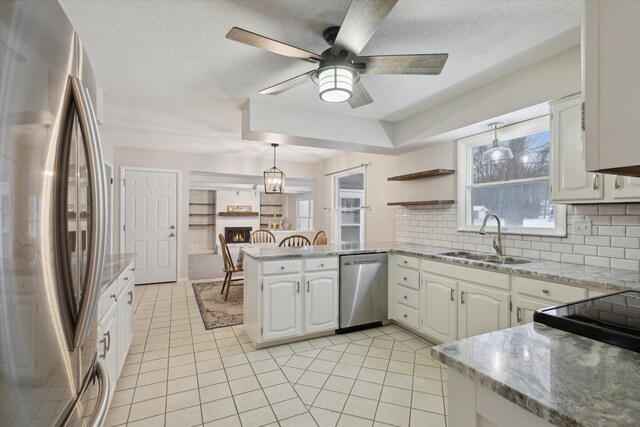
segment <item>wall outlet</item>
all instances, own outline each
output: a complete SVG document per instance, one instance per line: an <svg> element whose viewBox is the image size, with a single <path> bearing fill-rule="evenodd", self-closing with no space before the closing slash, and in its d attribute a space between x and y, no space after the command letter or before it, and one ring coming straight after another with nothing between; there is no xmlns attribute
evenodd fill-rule
<svg viewBox="0 0 640 427"><path fill-rule="evenodd" d="M573 234L580 235L591 235L592 233L592 221L590 220L574 220L573 227Z"/></svg>

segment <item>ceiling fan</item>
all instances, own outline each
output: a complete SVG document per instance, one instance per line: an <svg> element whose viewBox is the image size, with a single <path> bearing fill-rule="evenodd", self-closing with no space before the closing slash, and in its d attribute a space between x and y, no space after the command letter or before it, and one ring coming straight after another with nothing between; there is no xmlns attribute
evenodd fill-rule
<svg viewBox="0 0 640 427"><path fill-rule="evenodd" d="M319 86L319 96L323 101L336 103L347 101L352 108L357 108L374 102L360 80L360 74L439 75L448 59L447 53L435 54L389 55L381 56L357 56L369 41L383 20L390 12L398 0L352 0L342 25L327 28L323 33L323 37L330 47L319 55L234 26L227 34L225 38L266 50L277 54L318 64L318 68L261 90L261 94L276 95L311 80Z"/></svg>

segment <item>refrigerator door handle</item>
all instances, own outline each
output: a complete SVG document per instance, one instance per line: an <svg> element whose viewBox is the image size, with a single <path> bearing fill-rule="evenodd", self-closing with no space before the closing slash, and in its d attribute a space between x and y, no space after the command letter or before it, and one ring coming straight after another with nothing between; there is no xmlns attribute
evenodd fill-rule
<svg viewBox="0 0 640 427"><path fill-rule="evenodd" d="M100 293L105 252L106 209L104 168L97 124L89 96L79 79L70 76L75 100L77 105L77 110L79 121L86 144L87 161L89 180L92 186L91 191L91 204L93 211L92 229L90 235L86 277L86 288L79 308L73 344L75 349L81 347L88 334L96 312Z"/></svg>
<svg viewBox="0 0 640 427"><path fill-rule="evenodd" d="M88 425L90 427L99 427L103 425L106 417L108 406L110 382L107 371L99 360L96 364L96 375L99 385L99 395L95 410Z"/></svg>

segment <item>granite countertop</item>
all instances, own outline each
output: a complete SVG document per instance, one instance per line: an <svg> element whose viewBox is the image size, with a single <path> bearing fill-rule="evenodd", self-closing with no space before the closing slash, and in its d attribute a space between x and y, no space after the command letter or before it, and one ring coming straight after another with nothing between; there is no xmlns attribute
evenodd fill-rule
<svg viewBox="0 0 640 427"><path fill-rule="evenodd" d="M433 347L431 353L434 358L512 402L557 426L565 427L590 426L636 426L640 419L640 354L624 349L539 324L534 323L515 327Z"/></svg>
<svg viewBox="0 0 640 427"><path fill-rule="evenodd" d="M110 254L106 255L104 263L101 289L106 289L124 270L135 258L136 255L132 253L127 253L123 254Z"/></svg>
<svg viewBox="0 0 640 427"><path fill-rule="evenodd" d="M345 255L372 252L392 252L473 267L493 270L518 276L542 279L570 284L582 287L593 287L616 290L640 290L640 272L541 260L536 260L523 264L497 264L441 255L441 253L453 251L451 249L413 244L391 243L379 243L370 245L348 244L333 244L321 246L314 246L283 248L263 247L243 248L245 255L254 259L263 260Z"/></svg>

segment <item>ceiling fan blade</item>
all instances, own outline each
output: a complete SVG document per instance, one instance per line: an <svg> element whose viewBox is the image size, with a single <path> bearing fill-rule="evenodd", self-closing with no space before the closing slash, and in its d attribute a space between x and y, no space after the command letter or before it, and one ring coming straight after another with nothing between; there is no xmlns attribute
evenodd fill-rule
<svg viewBox="0 0 640 427"><path fill-rule="evenodd" d="M309 62L317 63L323 58L316 54L266 37L234 26L226 35L227 39L235 41L249 45L266 50L270 52L289 57L300 59Z"/></svg>
<svg viewBox="0 0 640 427"><path fill-rule="evenodd" d="M308 81L315 70L312 70L303 74L302 74L259 91L260 94L276 95L281 93L285 91L300 85Z"/></svg>
<svg viewBox="0 0 640 427"><path fill-rule="evenodd" d="M357 55L366 45L378 28L383 19L387 16L396 4L398 0L352 0L351 4L348 10L337 36L332 49L332 53L337 54L341 48Z"/></svg>
<svg viewBox="0 0 640 427"><path fill-rule="evenodd" d="M448 58L448 54L427 54L421 55L400 55L378 56L367 56L354 58L354 62L358 70L362 74L393 74L416 75L438 75L442 70Z"/></svg>
<svg viewBox="0 0 640 427"><path fill-rule="evenodd" d="M364 87L361 81L354 84L352 97L348 101L349 105L353 108L358 108L362 106L367 105L373 102L373 100L370 95Z"/></svg>

